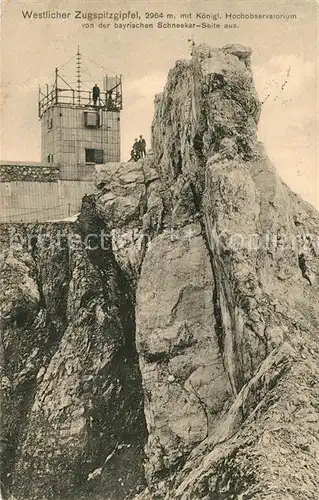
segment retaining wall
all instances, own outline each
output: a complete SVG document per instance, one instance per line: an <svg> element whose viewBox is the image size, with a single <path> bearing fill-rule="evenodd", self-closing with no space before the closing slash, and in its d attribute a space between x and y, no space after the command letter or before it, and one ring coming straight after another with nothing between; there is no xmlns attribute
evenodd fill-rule
<svg viewBox="0 0 319 500"><path fill-rule="evenodd" d="M4 164L6 163L0 165L0 182L25 181L42 182L50 182L57 181L59 177L59 166L53 166L37 164Z"/></svg>
<svg viewBox="0 0 319 500"><path fill-rule="evenodd" d="M0 182L0 222L22 222L45 221L63 219L75 214L79 212L83 196L94 192L94 185L92 181L68 181L64 180L48 181L38 181L22 181Z"/></svg>

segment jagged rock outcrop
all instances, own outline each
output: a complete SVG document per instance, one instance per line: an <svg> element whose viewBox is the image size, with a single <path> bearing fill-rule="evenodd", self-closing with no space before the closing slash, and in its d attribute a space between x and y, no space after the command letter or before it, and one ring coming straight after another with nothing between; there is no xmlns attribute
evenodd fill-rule
<svg viewBox="0 0 319 500"><path fill-rule="evenodd" d="M6 361L3 379L8 436L3 440L7 464L3 480L16 498L89 498L184 499L315 499L319 489L318 474L319 445L318 436L318 351L318 242L319 214L283 184L256 137L260 108L250 67L251 49L231 44L217 50L202 45L195 47L191 61L179 61L170 72L164 92L156 97L153 127L153 154L137 163L109 164L97 170L98 194L84 199L81 215L77 224L34 227L35 233L56 235L59 230L83 243L75 246L63 245L58 251L36 243L3 250L3 275L7 293L3 301L4 356Z"/></svg>
<svg viewBox="0 0 319 500"><path fill-rule="evenodd" d="M83 203L82 219L76 225L54 224L35 226L2 227L5 238L2 267L2 278L7 290L3 303L2 318L4 358L4 411L2 441L5 463L1 469L5 488L13 492L15 498L89 498L97 480L101 483L104 494L111 499L134 494L143 484L143 447L147 436L143 411L143 395L134 340L135 330L134 293L123 271L117 265L111 250L111 242L102 222L92 225L90 198Z"/></svg>
<svg viewBox="0 0 319 500"><path fill-rule="evenodd" d="M296 385L292 373L303 372L305 377L318 377L316 338L319 318L316 305L318 296L318 213L291 192L278 177L256 137L260 106L255 92L246 48L220 50L198 47L191 62L179 62L171 72L164 93L158 97L153 125L154 162L165 187L166 216L164 220L178 241L160 245L158 237L144 257L137 301L137 343L143 380L147 390L146 416L149 431L147 472L150 484L159 483L159 494L171 498L236 498L241 495L259 498L295 495L299 498L312 498L318 486L315 473L318 445L316 391L309 387L305 398L303 439L308 440L307 487L301 488L296 477L302 457L296 437L301 430L298 414L298 395L294 401L291 385ZM201 309L200 340L210 339L210 348L218 347L217 357L206 348L199 371L196 365L196 344L191 350L193 364L184 360L174 319L176 307L183 311L180 317L187 323L189 316L195 321L197 311ZM275 411L270 401L276 398L275 380L280 379L284 390L277 389L282 412L277 411L276 438L272 443L272 453L265 452L260 441L264 432L272 432L264 422ZM149 289L149 275L162 276L163 258L165 254L166 279L148 300L153 307L146 306L144 291ZM278 475L273 471L281 460L281 450L288 447L295 465ZM210 286L210 294L202 292L201 308L192 295L203 271ZM191 252L198 235L192 224L199 225L202 250L202 265L192 266L195 260ZM191 274L192 283L170 256L177 244L180 262L186 264ZM175 273L182 278L181 288L189 286L187 295L175 289ZM171 341L167 355L161 358L163 348L160 341L167 338ZM183 414L184 434L177 428L181 412ZM206 428L202 416L206 412L208 437L203 439ZM204 320L213 314L213 327ZM196 424L202 424L201 433L195 434ZM194 416L195 396L200 408ZM174 471L184 464L184 470L179 474ZM260 406L265 407L260 416L256 409ZM256 466L256 456L263 456L258 458L261 470ZM186 244L190 253L182 253ZM278 426L279 414L283 423ZM200 452L194 447L199 442Z"/></svg>

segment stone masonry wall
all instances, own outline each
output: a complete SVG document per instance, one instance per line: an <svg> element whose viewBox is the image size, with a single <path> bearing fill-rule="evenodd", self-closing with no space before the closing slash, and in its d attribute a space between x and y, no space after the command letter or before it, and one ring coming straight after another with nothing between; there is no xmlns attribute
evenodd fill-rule
<svg viewBox="0 0 319 500"><path fill-rule="evenodd" d="M55 166L41 165L27 165L4 164L0 166L0 182L24 181L45 182L53 182L58 180L59 174L59 167Z"/></svg>

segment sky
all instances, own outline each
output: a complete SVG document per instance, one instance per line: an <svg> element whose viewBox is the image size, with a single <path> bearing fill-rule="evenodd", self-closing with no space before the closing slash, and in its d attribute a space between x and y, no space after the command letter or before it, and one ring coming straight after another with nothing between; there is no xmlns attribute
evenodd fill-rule
<svg viewBox="0 0 319 500"><path fill-rule="evenodd" d="M122 160L127 160L135 137L142 134L150 145L150 134L154 108L154 95L163 90L169 69L173 67L176 60L190 58L190 37L197 43L205 42L217 48L229 43L240 43L252 48L252 67L256 88L263 105L258 134L282 179L305 199L319 209L318 160L318 3L314 0L272 0L237 0L233 1L205 0L148 1L144 0L1 0L1 160L20 161L40 161L40 125L37 113L39 84L53 83L54 67L61 68L61 73L70 81L75 81L75 56L78 45L83 56L83 88L90 89L97 80L101 87L104 74L122 74L124 104L121 120ZM127 12L138 12L142 23L154 23L154 29L114 28L113 20L93 21L94 29L81 26L88 20L75 18L75 10L82 13ZM186 22L179 17L184 13L192 14L192 22L220 23L220 28L157 28L157 22ZM35 13L50 12L71 13L67 19L25 19L22 13L27 10ZM253 19L225 20L226 14L239 15L254 14L297 16L289 19ZM220 20L196 19L196 14L218 14ZM145 19L147 13L163 15L157 19ZM110 28L98 28L100 22L112 24ZM131 18L117 23L137 22ZM167 14L173 15L176 19L168 19Z"/></svg>

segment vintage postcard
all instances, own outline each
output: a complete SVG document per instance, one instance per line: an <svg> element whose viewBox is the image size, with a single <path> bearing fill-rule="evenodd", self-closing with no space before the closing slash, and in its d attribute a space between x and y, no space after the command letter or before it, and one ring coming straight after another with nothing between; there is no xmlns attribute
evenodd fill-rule
<svg viewBox="0 0 319 500"><path fill-rule="evenodd" d="M319 290L318 81L318 1L282 0L2 0L1 5L0 308L1 358L1 498L9 500L232 500L265 499L316 500L319 489L318 294Z"/></svg>

